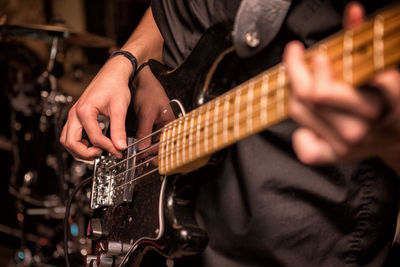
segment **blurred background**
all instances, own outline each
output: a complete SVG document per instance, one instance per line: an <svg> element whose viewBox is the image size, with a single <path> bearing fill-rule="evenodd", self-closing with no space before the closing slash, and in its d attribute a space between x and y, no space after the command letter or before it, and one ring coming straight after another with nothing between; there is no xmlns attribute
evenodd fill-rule
<svg viewBox="0 0 400 267"><path fill-rule="evenodd" d="M65 209L65 201L75 186L91 174L90 166L76 161L68 155L58 142L58 137L65 121L69 107L83 91L112 51L118 49L124 42L138 23L149 4L148 0L0 0L0 170L0 203L2 203L0 219L0 266L64 266L63 233L63 221ZM72 266L82 266L82 257L91 253L91 242L86 236L87 217L89 213L89 200L90 188L86 187L78 196L71 208L70 228L71 234L70 252L72 256Z"/></svg>
<svg viewBox="0 0 400 267"><path fill-rule="evenodd" d="M1 205L0 226L0 266L64 266L63 231L63 222L66 198L80 182L91 175L91 166L75 160L60 146L58 139L67 115L68 109L81 94L110 54L122 45L136 26L149 4L149 0L0 0L0 184L0 201ZM69 252L71 256L71 266L82 266L83 257L93 253L91 240L86 237L86 228L89 214L90 187L88 185L79 195L71 207ZM393 249L386 266L400 266L400 241L394 243ZM106 126L107 122L100 119L100 125Z"/></svg>

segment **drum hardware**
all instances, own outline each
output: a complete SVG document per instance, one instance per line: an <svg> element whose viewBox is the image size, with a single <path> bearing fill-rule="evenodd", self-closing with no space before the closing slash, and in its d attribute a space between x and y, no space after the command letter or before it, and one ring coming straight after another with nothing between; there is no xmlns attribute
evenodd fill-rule
<svg viewBox="0 0 400 267"><path fill-rule="evenodd" d="M47 208L55 207L60 204L59 198L54 196L54 197L50 196L46 198L43 200L39 200L30 196L30 194L31 190L26 187L23 187L19 190L14 187L15 186L9 185L9 190L10 194L17 198L22 200L25 202L35 206L44 207L49 207Z"/></svg>
<svg viewBox="0 0 400 267"><path fill-rule="evenodd" d="M28 85L24 80L24 71L17 75L18 84L12 83L12 94L8 95L11 103L11 140L8 145L14 156L14 164L11 176L9 190L10 194L16 197L19 206L17 215L20 228L18 237L21 243L15 255L15 261L18 265L29 266L60 266L59 262L54 265L50 264L64 258L64 252L58 232L51 237L44 236L40 229L35 229L43 225L55 225L53 231L60 231L58 220L63 219L65 210L64 201L66 196L73 186L79 183L85 175L88 167L86 164L73 160L60 145L58 140L68 112L68 107L74 99L69 95L59 91L59 82L55 67L60 54L59 50L60 44L85 47L114 47L114 42L106 38L87 33L79 33L62 26L38 25L12 25L0 24L0 37L13 35L42 40L51 44L49 59L43 72L34 74L34 81ZM77 219L71 219L71 227L79 227L78 235L71 235L72 242L68 246L69 250L82 256L91 255L91 241L83 236L86 219L84 215L89 212L85 207L89 207L88 203L81 205L88 200L89 192L79 196L79 201L72 206L73 214L81 214ZM43 185L52 188L48 184L58 180L58 189L54 189L50 192L43 193ZM101 128L106 128L108 122L100 121ZM31 240L32 235L37 238ZM39 252L37 247L42 247ZM40 245L41 239L44 243Z"/></svg>
<svg viewBox="0 0 400 267"><path fill-rule="evenodd" d="M34 208L26 209L26 213L27 215L38 216L45 216L59 219L63 219L64 217L65 210L65 206L58 206L60 207L42 208Z"/></svg>
<svg viewBox="0 0 400 267"><path fill-rule="evenodd" d="M48 168L53 169L59 184L58 186L62 191L68 188L67 182L65 161L62 155L64 153L58 141L58 136L61 134L59 129L63 123L67 112L66 105L72 102L72 97L65 95L58 91L56 78L52 73L58 50L59 40L58 36L52 36L52 45L50 51L49 61L45 70L36 80L36 87L42 90L39 95L39 98L31 97L27 97L24 93L21 87L16 98L11 100L13 108L11 120L12 124L12 136L14 160L14 166L12 174L11 185L15 185L17 180L16 176L23 176L23 180L19 182L19 191L15 188L10 188L10 192L16 196L28 201L32 204L42 204L49 203L34 198L31 193L30 186L34 185L39 181L40 172L43 172L43 164L39 160L35 163L29 163L26 168L23 166L28 162L22 162L20 158L24 152L20 152L20 145L29 145L43 151L29 151L24 153L40 153L43 154L37 158L44 160ZM40 107L41 112L38 121L38 130L33 124L30 128L24 129L22 123L18 121L16 111L23 110L25 115L29 115L34 120L35 110L30 110L30 107L25 105L26 101L31 102L40 101L41 105L35 105ZM46 148L37 145L31 142L42 142L44 146L49 142L54 142L53 149L49 148L51 150L56 150L51 153L43 152ZM56 194L57 201L51 201L52 204L59 205L64 202L64 194ZM25 169L25 173L21 173L21 166ZM30 159L25 157L25 161Z"/></svg>
<svg viewBox="0 0 400 267"><path fill-rule="evenodd" d="M52 42L54 37L61 38L65 41L67 45L77 46L89 48L108 48L115 47L116 43L112 40L108 38L97 35L92 33L76 31L69 28L64 25L53 25L31 24L10 24L4 23L0 25L0 33L3 35L12 35L41 40L47 42Z"/></svg>

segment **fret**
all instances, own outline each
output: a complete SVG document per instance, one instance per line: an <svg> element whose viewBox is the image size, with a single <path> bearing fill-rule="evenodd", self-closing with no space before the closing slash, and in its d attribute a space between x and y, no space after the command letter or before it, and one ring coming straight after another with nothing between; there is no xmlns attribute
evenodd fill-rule
<svg viewBox="0 0 400 267"><path fill-rule="evenodd" d="M278 75L277 94L277 100L276 98L277 104L277 113L278 117L283 117L285 114L284 100L285 94L285 87L286 75L285 66L283 65L281 65L278 70Z"/></svg>
<svg viewBox="0 0 400 267"><path fill-rule="evenodd" d="M171 169L174 168L174 164L175 160L173 155L174 149L177 149L176 144L176 122L175 120L172 126L172 134L170 138L171 140L170 157L170 161Z"/></svg>
<svg viewBox="0 0 400 267"><path fill-rule="evenodd" d="M206 107L205 121L204 126L204 152L207 153L208 153L209 149L209 143L208 145L209 138L209 134L210 120L210 114L211 104L207 102Z"/></svg>
<svg viewBox="0 0 400 267"><path fill-rule="evenodd" d="M189 117L185 116L183 118L184 121L183 128L182 136L183 134L182 151L182 162L186 162L186 155L187 139L188 132L187 130L188 118ZM190 137L190 134L189 135Z"/></svg>
<svg viewBox="0 0 400 267"><path fill-rule="evenodd" d="M384 29L384 18L380 15L376 15L374 19L373 32L373 60L374 70L377 71L382 70L384 66L384 45L383 41Z"/></svg>
<svg viewBox="0 0 400 267"><path fill-rule="evenodd" d="M234 117L234 134L235 138L239 138L240 136L240 130L239 128L240 124L239 117L240 113L241 91L241 87L237 88L235 94L235 98Z"/></svg>
<svg viewBox="0 0 400 267"><path fill-rule="evenodd" d="M162 135L160 145L161 143L161 148L159 154L159 159L160 163L159 164L160 168L163 168L164 172L166 171L165 168L166 168L165 164L166 154L167 149L166 146L166 137L168 129L167 127L164 127L162 131Z"/></svg>
<svg viewBox="0 0 400 267"><path fill-rule="evenodd" d="M213 148L216 149L218 148L218 120L219 110L220 102L220 98L217 98L215 102L214 112L213 117Z"/></svg>
<svg viewBox="0 0 400 267"><path fill-rule="evenodd" d="M247 96L246 119L246 127L248 132L252 132L251 131L253 127L253 119L252 121L253 113L253 106L254 88L254 81L251 81L248 88L247 92Z"/></svg>
<svg viewBox="0 0 400 267"><path fill-rule="evenodd" d="M228 118L229 110L230 96L228 93L224 98L224 102L223 119L223 140L225 143L228 142Z"/></svg>
<svg viewBox="0 0 400 267"><path fill-rule="evenodd" d="M194 132L191 131L194 131L194 123L195 119L194 116L196 113L195 111L190 113L190 122L189 139L189 160L192 161L193 159L193 147L194 145L193 140L194 136Z"/></svg>
<svg viewBox="0 0 400 267"><path fill-rule="evenodd" d="M344 32L343 43L343 80L349 84L352 84L353 79L352 74L353 70L352 63L352 59L353 39L353 31L351 30L347 30Z"/></svg>
<svg viewBox="0 0 400 267"><path fill-rule="evenodd" d="M200 106L199 111L197 117L197 121L196 138L196 157L199 158L200 156L200 146L201 122L201 118L202 112L204 108L203 107L205 106Z"/></svg>
<svg viewBox="0 0 400 267"><path fill-rule="evenodd" d="M179 165L180 157L180 150L181 152L180 145L180 139L183 139L184 135L181 131L182 119L182 117L181 116L178 120L178 125L176 139L176 160L175 160L177 165Z"/></svg>
<svg viewBox="0 0 400 267"><path fill-rule="evenodd" d="M261 97L261 110L260 108L261 113L260 115L262 124L263 123L267 123L268 119L268 112L267 108L268 104L268 100L269 82L269 74L267 73L265 74L264 74L262 78Z"/></svg>
<svg viewBox="0 0 400 267"><path fill-rule="evenodd" d="M170 174L190 171L194 162L193 170L205 163L196 164L198 159L203 159L213 152L222 149L228 145L249 135L258 132L287 117L288 110L287 101L289 96L288 85L288 77L286 77L286 67L281 63L225 94L189 113L187 118L179 121L179 125L169 124L162 133L159 158L160 170L164 174ZM384 13L350 30L343 31L322 41L307 51L305 55L307 63L316 52L326 54L330 61L334 78L356 86L366 81L373 73L389 67L396 66L400 60L400 38L399 31L400 25L399 4L396 10L390 9ZM172 152L177 160L173 161L165 155ZM178 135L184 133L181 139L172 139L176 134L176 130ZM182 148L182 152L171 150L175 146ZM184 149L188 146L188 150Z"/></svg>
<svg viewBox="0 0 400 267"><path fill-rule="evenodd" d="M171 138L172 134L171 131L171 127L173 123L169 123L167 127L168 127L167 130L168 135L166 137L166 144L165 151L166 149L165 158L165 168L167 172L170 168L169 163L170 162L167 156L168 156L169 151L171 151L170 145L171 143ZM171 168L172 170L172 167Z"/></svg>

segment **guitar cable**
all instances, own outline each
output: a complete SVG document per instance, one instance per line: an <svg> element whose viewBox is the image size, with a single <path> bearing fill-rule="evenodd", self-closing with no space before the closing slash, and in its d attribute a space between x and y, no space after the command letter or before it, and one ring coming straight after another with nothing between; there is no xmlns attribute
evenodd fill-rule
<svg viewBox="0 0 400 267"><path fill-rule="evenodd" d="M70 267L70 265L68 253L68 244L69 230L68 232L69 225L68 221L70 214L70 210L72 202L75 197L75 196L80 189L89 183L92 179L92 177L89 177L82 181L74 190L70 196L67 203L65 211L64 224L64 254L66 267Z"/></svg>

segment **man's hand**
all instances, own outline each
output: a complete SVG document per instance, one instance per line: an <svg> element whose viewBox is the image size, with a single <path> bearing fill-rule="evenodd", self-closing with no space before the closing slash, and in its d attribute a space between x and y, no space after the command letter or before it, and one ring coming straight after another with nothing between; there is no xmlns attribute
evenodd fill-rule
<svg viewBox="0 0 400 267"><path fill-rule="evenodd" d="M77 102L70 110L67 123L64 127L61 137L61 141L68 151L77 158L84 159L91 159L103 151L99 148L105 149L119 157L123 156L121 152L126 146L125 118L130 101L130 94L126 79L114 79L113 77L121 76L122 69L115 69L112 62L106 64L86 90L85 92ZM136 138L140 139L150 134L155 126L162 126L175 118L169 104L169 100L162 86L154 76L149 68L145 66L137 75L134 80L133 87L133 103L138 121L138 126ZM110 118L111 136L111 140L103 135L97 120L99 113ZM93 146L88 148L88 141L82 139L82 128L86 129L88 136ZM150 145L151 139L147 138L138 144L138 148L142 149ZM118 73L111 73L114 71L118 71Z"/></svg>
<svg viewBox="0 0 400 267"><path fill-rule="evenodd" d="M292 118L302 126L293 134L293 146L297 155L302 162L309 164L327 164L347 160L358 160L378 156L394 169L400 173L400 75L398 70L388 70L373 77L367 86L374 90L368 90L361 88L354 88L333 78L330 64L326 56L319 54L312 58L310 69L305 63L303 46L297 42L292 42L286 46L284 56L291 85L290 112ZM351 27L361 22L363 18L363 10L359 4L353 3L346 8L344 23L344 27Z"/></svg>
<svg viewBox="0 0 400 267"><path fill-rule="evenodd" d="M121 55L109 59L75 104L70 110L67 122L61 134L60 141L73 156L79 159L91 160L104 149L119 157L123 156L121 152L126 146L125 118L131 97L128 85L129 78L132 72L132 64L128 59ZM120 49L128 51L135 55L139 65L151 58L161 60L161 56L163 39L154 20L151 9L152 8L148 8L139 24L123 47ZM97 120L99 113L110 118L111 140L103 135ZM93 146L88 146L89 142L81 137L84 128ZM151 105L145 100L143 101L135 100L135 104L146 105ZM139 106L135 109L146 109ZM158 100L156 96L153 100Z"/></svg>
<svg viewBox="0 0 400 267"><path fill-rule="evenodd" d="M132 66L128 59L121 56L117 56L109 60L103 67L82 95L70 110L67 121L61 135L60 141L73 156L80 159L91 160L105 149L119 157L123 156L120 151L126 147L125 119L128 106L130 102L130 92L128 86L129 76L132 70ZM97 120L99 113L110 118L111 136L111 140L103 135ZM82 132L84 128L93 146L88 147L88 140L82 139Z"/></svg>
<svg viewBox="0 0 400 267"><path fill-rule="evenodd" d="M139 73L135 79L133 85L134 88L133 93L133 105L138 122L138 128L136 133L136 137L138 140L151 134L154 128L160 128L169 122L175 119L173 112L169 104L169 99L162 86L154 76L148 66L145 66ZM143 141L138 143L138 149L140 150L151 145L151 138L145 138Z"/></svg>

